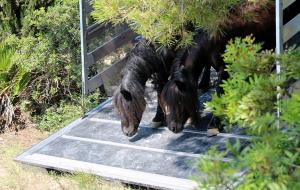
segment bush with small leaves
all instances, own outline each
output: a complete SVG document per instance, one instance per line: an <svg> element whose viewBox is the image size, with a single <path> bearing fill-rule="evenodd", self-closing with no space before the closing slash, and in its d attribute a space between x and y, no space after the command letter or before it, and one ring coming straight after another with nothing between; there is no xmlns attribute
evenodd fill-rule
<svg viewBox="0 0 300 190"><path fill-rule="evenodd" d="M228 44L224 57L230 77L224 84L224 94L219 97L215 95L211 102L207 103L207 109L211 111L216 115L220 116L229 127L237 124L242 127L245 127L247 134L252 135L251 144L242 150L239 147L239 143L231 145L229 143L225 152L219 152L214 149L209 152L209 156L216 157L220 160L230 152L234 161L229 163L222 163L221 161L209 160L202 160L197 163L200 171L204 172L206 177L195 178L199 185L199 189L229 189L248 190L252 189L259 190L291 190L300 189L300 109L300 91L289 89L299 83L300 65L300 52L295 50L288 50L282 55L278 57L269 52L261 51L261 45L253 43L253 39L250 37L243 39L238 38ZM281 93L284 97L280 104L280 108L281 114L280 118L276 118L277 86L281 86ZM280 61L284 72L279 76L274 74L273 70L275 61Z"/></svg>

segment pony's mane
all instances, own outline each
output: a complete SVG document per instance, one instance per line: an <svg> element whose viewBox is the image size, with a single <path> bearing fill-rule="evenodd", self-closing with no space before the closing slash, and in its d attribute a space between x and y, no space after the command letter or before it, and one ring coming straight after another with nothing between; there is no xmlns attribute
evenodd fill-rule
<svg viewBox="0 0 300 190"><path fill-rule="evenodd" d="M161 75L166 72L163 60L160 56L156 51L154 46L145 41L141 41L129 52L125 58L125 60L127 64L123 70L122 73L123 80L124 82L124 78L127 83L129 79L134 81L136 82L140 82L143 86L147 80L151 78L154 73L157 73Z"/></svg>

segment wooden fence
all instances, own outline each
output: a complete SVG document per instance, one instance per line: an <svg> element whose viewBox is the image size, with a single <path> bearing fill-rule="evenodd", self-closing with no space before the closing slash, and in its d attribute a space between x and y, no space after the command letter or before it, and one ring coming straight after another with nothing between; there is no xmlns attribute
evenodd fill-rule
<svg viewBox="0 0 300 190"><path fill-rule="evenodd" d="M276 40L277 47L276 48L276 52L279 54L283 52L283 48L287 46L291 46L295 45L299 50L300 46L300 0L276 0L276 31L277 35ZM297 13L290 18L286 17L284 17L284 12L286 11L290 11L287 9L294 10L292 11Z"/></svg>
<svg viewBox="0 0 300 190"><path fill-rule="evenodd" d="M93 69L99 60L109 55L117 49L122 47L131 42L131 41L136 35L127 25L123 25L115 26L109 23L101 23L103 24L95 23L88 23L91 19L90 14L92 10L91 4L91 0L80 0L80 24L81 46L82 72L82 85L83 93L87 94L93 91L102 86L103 86L107 94L111 95L113 90L112 87L117 81L118 76L121 70L124 66L123 60L118 60L109 67L104 70L97 70L96 73ZM118 28L118 33L113 36L107 41L102 42L102 43L94 48L89 49L89 44L93 43L96 39L101 37L105 38L106 31L110 30L113 28Z"/></svg>

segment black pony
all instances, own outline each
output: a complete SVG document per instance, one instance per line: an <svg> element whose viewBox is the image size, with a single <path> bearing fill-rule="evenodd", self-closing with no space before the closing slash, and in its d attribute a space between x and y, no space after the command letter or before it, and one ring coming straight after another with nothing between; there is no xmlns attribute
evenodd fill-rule
<svg viewBox="0 0 300 190"><path fill-rule="evenodd" d="M220 45L216 46L215 41L210 40L210 38L208 34L202 31L198 31L193 40L193 45L179 50L172 66L171 71L170 79L163 89L161 96L161 104L165 114L167 123L170 130L176 133L181 131L185 122L186 122L189 117L195 125L198 123L198 98L197 91L198 87L207 90L208 86L210 69L212 65L218 72L219 80L227 78L226 72L224 72L225 65L219 54L222 50ZM203 76L200 80L200 84L198 84L199 78L203 72ZM220 88L216 90L220 93Z"/></svg>
<svg viewBox="0 0 300 190"><path fill-rule="evenodd" d="M145 89L147 80L151 78L158 96L158 102L156 114L152 121L159 124L165 121L164 113L161 108L159 98L163 87L168 79L170 66L174 58L174 55L172 51L164 47L158 48L154 45L144 40L140 40L125 58L127 63L122 73L122 79L121 83L114 93L113 99L114 105L120 114L121 118L121 125L123 133L128 136L132 136L136 133L146 106L145 95Z"/></svg>
<svg viewBox="0 0 300 190"><path fill-rule="evenodd" d="M185 123L190 116L195 125L197 125L198 119L198 106L197 83L200 75L204 68L210 68L211 65L218 73L218 84L228 78L228 74L225 70L225 63L224 63L221 55L224 53L226 44L231 38L238 37L244 37L247 35L253 34L257 41L264 42L264 48L273 48L275 45L275 23L274 6L272 5L263 8L249 4L243 4L242 6L234 10L227 25L224 25L222 29L223 35L219 33L209 34L203 31L199 30L193 40L193 44L189 47L179 50L171 69L171 76L164 88L161 95L161 102L166 118L167 123L170 130L176 133L181 131ZM242 8L248 9L258 15L254 20L249 21L240 19L240 12L247 11ZM219 84L216 89L218 94L223 93L223 91Z"/></svg>

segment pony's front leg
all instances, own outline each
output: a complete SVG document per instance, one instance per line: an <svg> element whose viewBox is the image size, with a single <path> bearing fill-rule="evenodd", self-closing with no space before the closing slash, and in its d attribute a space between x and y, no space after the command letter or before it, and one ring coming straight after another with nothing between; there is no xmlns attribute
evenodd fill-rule
<svg viewBox="0 0 300 190"><path fill-rule="evenodd" d="M219 96L224 93L224 91L222 87L221 88L221 84L223 83L223 81L228 79L229 77L229 75L227 71L225 71L225 66L223 66L219 69L218 74L218 79L216 89L217 95Z"/></svg>
<svg viewBox="0 0 300 190"><path fill-rule="evenodd" d="M225 71L225 64L221 66L220 65L218 72L218 79L216 88L216 92L218 96L221 96L224 92L223 87L222 89L221 85L225 79L226 81L229 77L229 75L227 71ZM208 126L209 129L213 129L217 128L220 132L224 131L224 127L221 122L221 119L216 116L212 115L212 118L211 118L209 123ZM223 63L222 61L221 63Z"/></svg>
<svg viewBox="0 0 300 190"><path fill-rule="evenodd" d="M161 107L160 100L160 98L161 92L157 92L157 105L156 114L154 118L152 120L152 127L157 128L155 127L159 127L165 124L165 116L163 111Z"/></svg>
<svg viewBox="0 0 300 190"><path fill-rule="evenodd" d="M210 70L211 66L210 65L206 65L203 70L202 75L200 79L200 82L198 84L198 90L199 88L202 92L203 93L207 92L209 90L210 84Z"/></svg>

